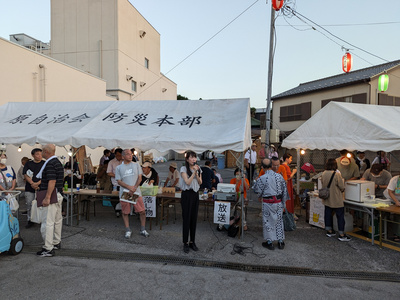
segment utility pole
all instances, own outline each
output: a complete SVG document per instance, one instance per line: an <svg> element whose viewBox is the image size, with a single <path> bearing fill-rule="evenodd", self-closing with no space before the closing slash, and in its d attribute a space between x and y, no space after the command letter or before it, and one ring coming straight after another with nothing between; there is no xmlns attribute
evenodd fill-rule
<svg viewBox="0 0 400 300"><path fill-rule="evenodd" d="M267 96L266 119L266 126L265 149L265 153L267 153L267 150L270 145L270 135L271 119L270 121L271 115L270 117L271 105L272 84L273 70L273 60L274 42L274 38L275 30L274 26L275 20L275 11L271 4L271 14L270 33L270 37L269 58L268 67Z"/></svg>

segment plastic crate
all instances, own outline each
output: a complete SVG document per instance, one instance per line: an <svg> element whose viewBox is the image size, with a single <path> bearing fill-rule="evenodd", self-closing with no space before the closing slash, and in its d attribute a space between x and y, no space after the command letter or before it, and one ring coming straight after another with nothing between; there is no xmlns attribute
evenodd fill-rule
<svg viewBox="0 0 400 300"><path fill-rule="evenodd" d="M141 186L140 189L143 197L144 196L156 196L158 192L158 186L154 186L146 187Z"/></svg>

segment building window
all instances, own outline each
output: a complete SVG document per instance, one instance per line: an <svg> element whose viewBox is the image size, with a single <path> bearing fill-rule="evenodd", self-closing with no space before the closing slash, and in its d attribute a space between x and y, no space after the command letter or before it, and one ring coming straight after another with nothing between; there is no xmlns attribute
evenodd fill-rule
<svg viewBox="0 0 400 300"><path fill-rule="evenodd" d="M136 92L137 90L137 82L132 80L131 83L131 87L132 91Z"/></svg>
<svg viewBox="0 0 400 300"><path fill-rule="evenodd" d="M145 64L145 68L149 69L149 61L146 57L144 62Z"/></svg>
<svg viewBox="0 0 400 300"><path fill-rule="evenodd" d="M303 120L308 120L311 116L311 102L305 102L307 103L303 103L295 105L288 106L284 106L280 108L280 122L285 122Z"/></svg>
<svg viewBox="0 0 400 300"><path fill-rule="evenodd" d="M400 106L400 98L398 97L393 96L385 94L379 93L378 96L378 105L396 106Z"/></svg>
<svg viewBox="0 0 400 300"><path fill-rule="evenodd" d="M356 94L349 96L336 98L332 99L322 100L321 103L321 108L322 108L332 101L339 102L359 103L363 104L367 104L367 94L365 93L361 93L363 94Z"/></svg>
<svg viewBox="0 0 400 300"><path fill-rule="evenodd" d="M367 104L367 93L363 93L361 94L356 94L351 96L351 102L354 103Z"/></svg>

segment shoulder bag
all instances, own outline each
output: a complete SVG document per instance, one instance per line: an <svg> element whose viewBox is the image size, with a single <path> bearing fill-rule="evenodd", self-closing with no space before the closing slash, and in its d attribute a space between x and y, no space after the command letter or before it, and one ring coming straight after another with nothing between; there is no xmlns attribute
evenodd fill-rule
<svg viewBox="0 0 400 300"><path fill-rule="evenodd" d="M323 199L325 200L329 198L330 192L330 187L335 174L335 171L333 171L333 173L330 179L328 186L325 188L319 189L319 198Z"/></svg>
<svg viewBox="0 0 400 300"><path fill-rule="evenodd" d="M285 211L284 211L282 216L284 227L284 231L292 231L296 229L296 226L293 214L287 211L286 204L285 205Z"/></svg>

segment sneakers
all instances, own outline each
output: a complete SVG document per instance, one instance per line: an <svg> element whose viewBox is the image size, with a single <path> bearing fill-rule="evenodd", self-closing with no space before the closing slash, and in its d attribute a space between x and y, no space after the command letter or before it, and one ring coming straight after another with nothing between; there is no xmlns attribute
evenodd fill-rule
<svg viewBox="0 0 400 300"><path fill-rule="evenodd" d="M53 250L57 250L61 249L61 241L59 244L55 245L53 245Z"/></svg>
<svg viewBox="0 0 400 300"><path fill-rule="evenodd" d="M133 232L129 231L126 231L125 236L126 239L129 239L131 237L131 233Z"/></svg>
<svg viewBox="0 0 400 300"><path fill-rule="evenodd" d="M341 234L338 238L339 241L343 242L347 242L351 240L351 238L346 235L341 236Z"/></svg>
<svg viewBox="0 0 400 300"><path fill-rule="evenodd" d="M55 253L53 249L51 250L50 251L43 248L42 249L41 251L37 252L37 256L46 257L51 257L55 255Z"/></svg>
<svg viewBox="0 0 400 300"><path fill-rule="evenodd" d="M140 230L140 235L144 236L145 237L149 237L150 236L148 232L145 230L141 231Z"/></svg>
<svg viewBox="0 0 400 300"><path fill-rule="evenodd" d="M326 236L328 237L332 237L336 235L336 232L334 230L330 230L326 232Z"/></svg>

